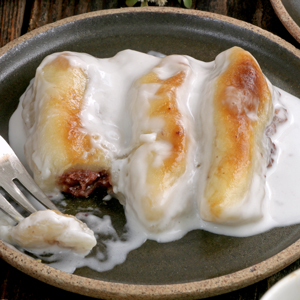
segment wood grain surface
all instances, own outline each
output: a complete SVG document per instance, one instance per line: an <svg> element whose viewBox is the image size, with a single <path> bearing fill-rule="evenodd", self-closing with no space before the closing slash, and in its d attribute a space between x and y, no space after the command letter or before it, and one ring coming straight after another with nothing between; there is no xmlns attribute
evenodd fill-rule
<svg viewBox="0 0 300 300"><path fill-rule="evenodd" d="M39 27L67 17L97 10L124 7L126 6L125 0L50 0L0 0L0 22L1 26L0 37L0 45L1 47L10 41L27 32ZM300 46L291 35L286 30L277 17L269 1L270 0L253 0L249 1L239 0L194 0L192 3L192 9L207 11L229 16L241 20L248 22L267 30L283 38L296 46ZM166 6L174 6L179 7L180 5L177 0L167 2Z"/></svg>
<svg viewBox="0 0 300 300"><path fill-rule="evenodd" d="M111 0L39 0L0 0L0 47L27 32L44 25L67 17L97 10L124 7L126 6L125 1ZM203 10L229 16L241 20L248 22L267 30L279 36L299 48L299 44L296 41L286 30L277 17L269 1L270 0L194 0L192 3L192 9ZM0 300L8 299L11 300L20 299L43 300L65 298L71 298L74 300L92 299L91 298L71 293L48 285L32 278L12 267L4 261L0 259ZM258 283L231 293L210 298L212 300L222 300L220 299L237 300L241 299L248 300L255 300L260 299L265 292L280 279L300 267L300 259L280 272ZM167 6L180 6L179 2L175 0L173 1L168 1Z"/></svg>

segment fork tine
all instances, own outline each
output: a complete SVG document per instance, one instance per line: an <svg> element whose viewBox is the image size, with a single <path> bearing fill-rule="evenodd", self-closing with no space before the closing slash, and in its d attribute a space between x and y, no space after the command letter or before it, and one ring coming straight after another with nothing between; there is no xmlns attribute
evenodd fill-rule
<svg viewBox="0 0 300 300"><path fill-rule="evenodd" d="M23 170L27 173L20 174L17 178L20 182L36 199L47 208L51 209L58 210L58 209L45 195L41 190L37 184L32 180L31 179L30 175L28 174L26 170Z"/></svg>
<svg viewBox="0 0 300 300"><path fill-rule="evenodd" d="M2 194L0 194L0 208L10 216L16 221L19 222L25 218L8 202Z"/></svg>
<svg viewBox="0 0 300 300"><path fill-rule="evenodd" d="M35 208L28 200L15 184L14 184L12 180L10 184L9 182L2 183L2 186L5 191L19 204L26 210L31 213L38 211Z"/></svg>
<svg viewBox="0 0 300 300"><path fill-rule="evenodd" d="M47 208L58 210L58 209L45 195L34 181L20 161L14 152L6 141L0 136L1 150L2 157L0 157L2 160L2 170L0 169L1 172L5 172L5 174L10 173L9 175L11 179L18 179L23 186L42 204ZM28 211L33 212L37 210L29 203L27 199L23 194L12 181L10 185L5 181L2 185L3 189L5 184L8 193L22 206Z"/></svg>

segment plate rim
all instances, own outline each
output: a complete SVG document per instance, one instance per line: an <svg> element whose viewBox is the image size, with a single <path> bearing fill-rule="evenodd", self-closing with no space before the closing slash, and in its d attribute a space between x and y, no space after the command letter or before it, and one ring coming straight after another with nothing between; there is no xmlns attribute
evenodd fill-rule
<svg viewBox="0 0 300 300"><path fill-rule="evenodd" d="M28 275L43 282L64 290L79 294L97 298L112 299L141 299L145 300L156 299L177 299L181 298L188 299L200 299L227 293L247 286L253 284L274 274L295 261L300 257L300 239L277 254L262 262L233 273L205 280L176 284L152 285L140 285L120 283L98 280L67 273L53 268L38 261L20 252L12 246L0 240L0 257L15 268Z"/></svg>
<svg viewBox="0 0 300 300"><path fill-rule="evenodd" d="M299 25L295 22L286 9L281 0L270 0L272 6L275 11L276 14L284 26L288 31L295 39L296 41L300 43L300 29Z"/></svg>
<svg viewBox="0 0 300 300"><path fill-rule="evenodd" d="M227 16L215 13L198 10L180 8L170 7L127 7L123 8L107 9L82 14L65 18L61 20L48 24L44 25L29 32L15 39L8 43L0 49L0 57L2 56L12 48L25 41L37 35L52 29L66 24L84 19L115 14L140 12L163 13L172 13L190 15L222 21L251 31L263 36L272 41L280 45L296 55L300 57L300 50L282 38L268 31L250 23ZM280 0L270 0L272 2L270 3L281 2Z"/></svg>
<svg viewBox="0 0 300 300"><path fill-rule="evenodd" d="M285 267L292 263L300 257L300 239L291 245L275 255L257 264L233 273L205 280L176 284L152 285L141 285L118 283L89 278L63 272L41 263L22 253L12 246L0 240L0 257L8 263L26 274L46 283L59 288L79 294L97 298L114 299L176 299L180 298L191 299L198 299L222 294L242 288L259 281L281 270ZM34 30L10 42L0 49L0 58L10 50L21 43L56 27L80 20L84 19L116 14L146 12L183 14L196 16L220 21L241 27L263 36L281 46L296 56L300 59L300 50L295 47L281 38L263 29L249 23L229 17L204 11L179 8L161 7L143 7L131 8L125 8L102 10L83 14L66 18L54 23L48 24ZM279 0L270 0L273 2Z"/></svg>

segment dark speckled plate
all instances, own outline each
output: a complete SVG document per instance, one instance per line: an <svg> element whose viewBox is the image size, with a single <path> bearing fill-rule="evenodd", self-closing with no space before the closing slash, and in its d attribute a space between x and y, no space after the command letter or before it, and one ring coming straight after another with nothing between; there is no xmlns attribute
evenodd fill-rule
<svg viewBox="0 0 300 300"><path fill-rule="evenodd" d="M275 11L277 15L283 24L293 37L299 42L300 42L300 1L298 0L270 0Z"/></svg>
<svg viewBox="0 0 300 300"><path fill-rule="evenodd" d="M186 54L205 61L213 60L218 53L235 45L240 46L248 50L256 57L262 68L273 84L295 95L300 96L300 52L289 44L271 34L249 24L209 13L177 9L152 7L103 11L74 17L43 27L28 34L0 49L0 134L7 138L8 120L17 105L20 95L24 92L38 65L45 56L56 51L68 50L86 52L99 57L109 57L124 49L129 48L144 52L153 50L169 54ZM0 256L14 266L28 274L55 286L78 293L95 297L111 299L176 299L180 298L191 299L206 297L226 292L246 286L273 274L300 257L300 225L276 229L259 235L246 238L239 238L217 235L203 231L192 231L180 240L164 244L148 241L140 248L131 252L124 264L117 266L111 271L100 273L85 268L77 270L75 275L67 274L37 262L13 249L0 241ZM121 208L116 201L111 201L107 207L99 203L101 209L114 210L114 219L122 221L124 217Z"/></svg>

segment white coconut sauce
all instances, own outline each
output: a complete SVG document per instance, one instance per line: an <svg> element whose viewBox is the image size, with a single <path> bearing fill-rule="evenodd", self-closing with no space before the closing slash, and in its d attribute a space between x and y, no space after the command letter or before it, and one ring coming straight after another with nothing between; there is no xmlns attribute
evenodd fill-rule
<svg viewBox="0 0 300 300"><path fill-rule="evenodd" d="M164 242L172 241L180 238L192 229L200 229L219 234L243 237L261 233L272 228L300 223L300 215L298 202L300 198L300 191L297 180L300 176L300 145L300 104L299 99L277 88L273 88L276 95L275 106L278 100L288 110L288 119L285 123L278 125L276 133L271 138L277 149L273 166L267 170L266 179L266 192L262 205L263 217L255 222L236 225L223 225L205 222L200 218L194 202L191 200L196 192L195 185L200 171L194 168L201 159L192 153L189 158L188 172L184 175L185 185L171 192L178 209L184 194L186 198L186 211L177 219L171 215L167 221L173 225L160 232L151 232L140 223L130 205L124 206L127 220L126 231L123 236L118 236L111 223L109 216L98 217L93 210L78 213L76 217L86 223L93 231L99 243L106 245L104 253L97 245L86 258L70 251L66 254L59 251L48 257L42 257L52 266L67 272L73 272L76 268L86 266L99 272L111 269L116 265L124 262L128 253L132 250L138 248L148 239ZM95 65L95 59L85 54L70 54L70 62L87 70L88 74L98 74L98 78L91 76L86 95L86 104L81 116L83 125L88 132L95 132L106 139L108 149L114 153L113 179L116 184L113 192L118 195L128 189L124 175L128 169L136 169L144 167L142 165L129 165L128 158L133 133L129 129L132 125L129 115L129 105L130 95L135 92L130 89L132 84L143 74L148 72L159 63L161 58L151 56L133 51L126 50L109 59L99 59ZM204 79L214 66L213 62L205 63L185 56L194 72L190 82L195 88L186 88L179 93L187 93L186 104L181 110L186 118L196 120L195 111L199 100ZM26 135L21 117L23 97L18 108L11 118L9 126L9 142L23 163L26 164L23 151ZM11 223L4 215L0 220L0 235L4 240ZM113 89L113 106L107 105L99 100L96 95L107 96ZM156 138L155 133L148 135L140 135L139 139L150 145ZM189 133L191 141L196 139L196 133L191 129ZM174 70L169 69L160 75L162 79ZM45 59L43 65L57 54L55 54ZM126 200L120 195L120 200L123 204ZM110 88L117 82L118 88ZM27 91L27 96L32 86L32 82ZM100 86L100 79L106 83ZM99 111L102 116L99 120Z"/></svg>

